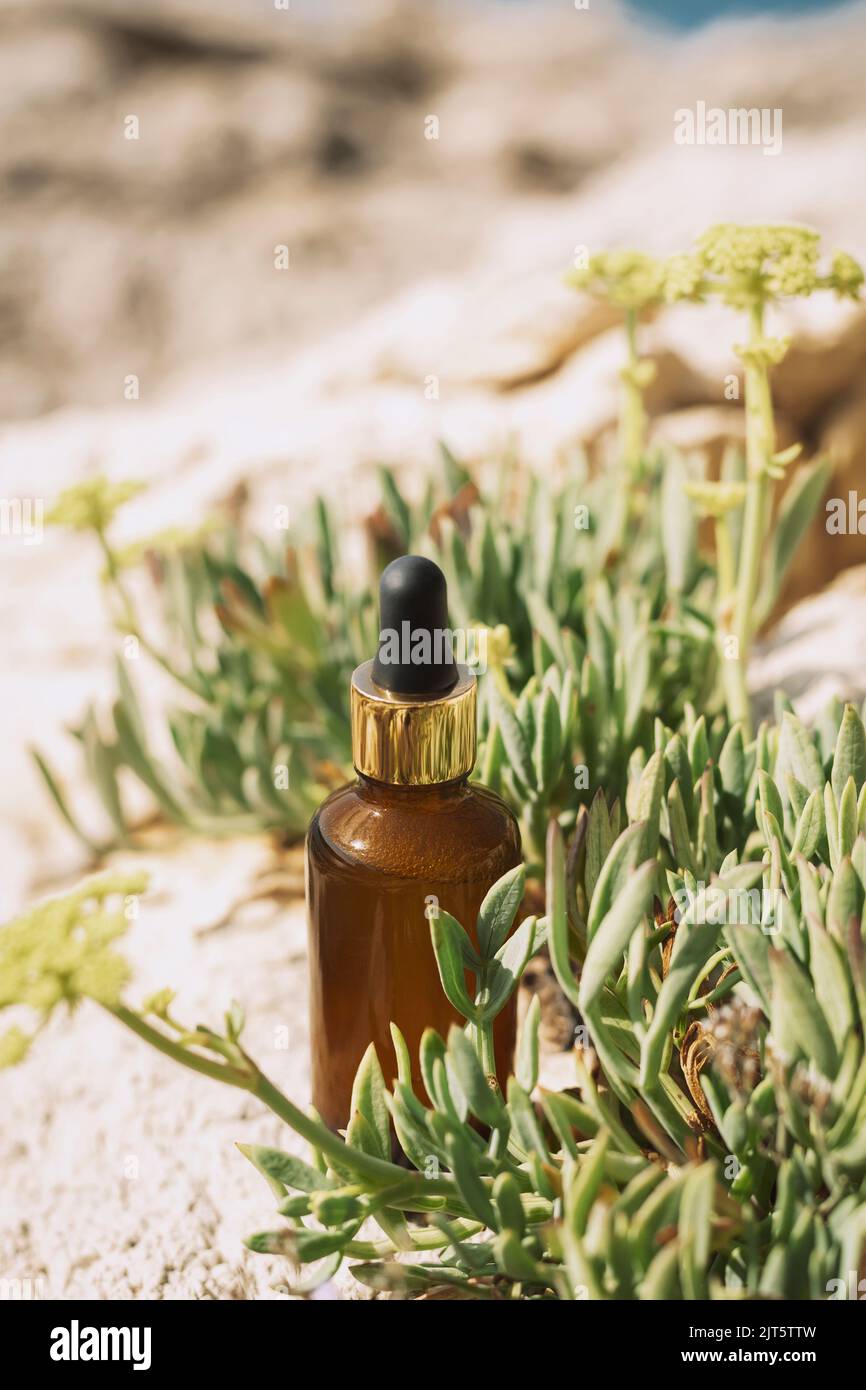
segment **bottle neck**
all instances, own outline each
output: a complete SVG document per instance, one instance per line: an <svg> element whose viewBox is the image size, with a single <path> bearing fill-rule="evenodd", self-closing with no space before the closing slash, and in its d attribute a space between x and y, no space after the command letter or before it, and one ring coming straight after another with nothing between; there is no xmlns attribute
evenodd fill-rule
<svg viewBox="0 0 866 1390"><path fill-rule="evenodd" d="M386 803L396 806L405 805L409 802L417 803L421 799L431 802L450 802L464 795L468 787L469 772L447 781L430 784L418 783L411 785L400 785L381 781L358 771L358 783L363 795L381 804Z"/></svg>

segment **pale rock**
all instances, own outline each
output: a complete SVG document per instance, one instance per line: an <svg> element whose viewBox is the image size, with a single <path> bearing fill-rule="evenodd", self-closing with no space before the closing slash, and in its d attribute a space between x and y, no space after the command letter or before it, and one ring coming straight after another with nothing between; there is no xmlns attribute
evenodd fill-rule
<svg viewBox="0 0 866 1390"><path fill-rule="evenodd" d="M738 45L736 61L722 67L721 56L733 36L721 19L684 37L682 42L668 46L669 66L666 89L672 106L688 106L703 97L708 107L741 108L781 108L783 118L783 158L797 144L805 128L828 132L862 109L863 87L858 75L866 61L866 33L858 7L838 13L838 23L829 23L825 13L798 16L795 24L787 13L740 18L737 29Z"/></svg>
<svg viewBox="0 0 866 1390"><path fill-rule="evenodd" d="M563 284L561 275L539 272L507 280L489 277L476 288L461 288L457 295L423 287L411 297L407 307L412 314L430 304L438 320L424 332L422 359L418 340L395 332L392 347L386 350L380 371L419 381L432 372L446 385L481 386L503 391L530 384L551 374L581 347L621 318L615 310ZM398 322L409 322L403 311Z"/></svg>
<svg viewBox="0 0 866 1390"><path fill-rule="evenodd" d="M800 602L788 612L769 637L757 645L749 670L749 687L762 711L771 710L773 692L781 689L788 694L802 719L812 721L832 696L860 703L866 696L866 566L860 565L842 572L829 587Z"/></svg>
<svg viewBox="0 0 866 1390"><path fill-rule="evenodd" d="M710 301L699 306L680 301L668 307L652 322L642 329L640 341L642 351L669 350L688 363L693 372L698 373L705 386L704 404L723 406L728 403L743 405L742 364L736 356L734 345L742 336L742 319L732 309L715 301Z"/></svg>
<svg viewBox="0 0 866 1390"><path fill-rule="evenodd" d="M835 408L822 420L818 437L817 453L830 459L833 469L820 515L808 539L810 546L803 567L811 574L811 557L814 552L818 574L828 576L848 567L866 561L866 399L859 385L838 402ZM831 499L839 499L845 502L845 529L829 531Z"/></svg>
<svg viewBox="0 0 866 1390"><path fill-rule="evenodd" d="M491 239L490 253L502 265L521 264L529 244L540 263L570 262L574 244L586 245L592 250L637 246L656 255L690 250L699 235L714 223L791 221L809 224L822 232L828 254L838 248L860 256L866 247L857 193L850 170L859 166L864 136L864 114L859 114L837 128L829 142L823 132L800 132L781 158L766 158L757 146L680 146L673 143L673 111L654 130L655 141L631 151L606 170L595 175L574 196L560 201L555 219L542 207L519 207L500 223ZM744 332L742 315L731 315L732 341L741 341Z"/></svg>
<svg viewBox="0 0 866 1390"><path fill-rule="evenodd" d="M108 52L98 35L86 31L72 21L61 18L47 30L29 25L23 13L17 24L14 13L8 16L3 38L3 82L0 88L0 121L30 107L46 107L48 111L59 109L64 102L79 102L88 97L103 79ZM7 148L6 158L18 160L18 152Z"/></svg>
<svg viewBox="0 0 866 1390"><path fill-rule="evenodd" d="M803 428L808 425L866 375L866 310L863 305L843 301L825 292L817 292L809 299L785 306L780 325L782 335L791 335L791 344L785 358L772 372L772 387L775 403Z"/></svg>

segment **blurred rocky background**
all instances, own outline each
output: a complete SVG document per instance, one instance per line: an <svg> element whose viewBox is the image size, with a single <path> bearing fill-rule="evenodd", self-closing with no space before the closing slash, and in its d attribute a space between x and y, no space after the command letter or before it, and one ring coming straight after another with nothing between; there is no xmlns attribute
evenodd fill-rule
<svg viewBox="0 0 866 1390"><path fill-rule="evenodd" d="M418 477L439 438L476 461L515 446L530 466L552 470L576 441L601 454L615 414L622 339L608 312L562 285L577 248L637 245L664 253L685 246L713 220L803 220L822 231L826 247L866 254L861 192L866 136L866 11L862 5L709 24L686 34L644 22L657 0L641 0L637 10L595 0L584 10L562 0L430 4L428 0L241 0L25 0L0 0L0 496L51 500L65 484L98 470L151 483L123 520L131 535L195 524L242 479L249 485L253 523L271 525L275 501L299 514L316 486L342 497L349 523L365 512L372 462ZM88 542L49 532L39 546L0 536L0 612L12 639L0 685L5 722L6 903L67 862L74 846L50 819L26 747L36 739L64 764L71 752L59 725L75 718L110 663L113 644L99 601L97 563ZM846 497L866 466L866 315L819 295L774 326L795 333L795 346L776 374L781 440L832 453L837 469L830 494ZM677 306L645 331L659 370L650 395L655 437L718 457L724 441L742 436L741 405L724 397L739 326L732 312ZM674 111L697 104L781 109L782 151L772 156L755 146L680 146L673 141ZM820 516L786 595L789 603L866 556L866 536L828 536ZM670 0L661 9L695 18L695 8ZM851 648L834 642L838 665Z"/></svg>
<svg viewBox="0 0 866 1390"><path fill-rule="evenodd" d="M480 464L514 446L532 467L553 471L579 441L601 462L616 410L620 336L609 315L561 284L578 246L682 249L713 220L797 220L821 230L825 245L866 257L862 191L866 142L866 11L859 3L798 16L739 17L741 5L545 0L391 0L146 0L0 0L0 497L50 501L64 485L98 471L151 483L122 520L129 538L167 526L194 526L242 480L248 485L253 522L268 526L276 502L299 512L317 488L342 499L349 524L370 506L372 465L383 462L411 481L432 459L437 437ZM263 1297L280 1272L240 1253L239 1238L267 1217L268 1195L229 1147L232 1138L277 1139L241 1102L178 1075L85 1012L9 1079L0 1161L8 1178L0 1208L0 1274L45 1278L50 1296ZM40 544L0 535L3 755L0 801L0 918L81 870L80 852L50 808L26 751L37 742L70 778L78 774L77 752L62 729L111 678L114 643L99 598L98 559L87 539L47 531ZM131 937L145 985L178 985L190 1010L206 1016L236 992L250 1004L262 1056L277 1025L289 1026L292 1047L272 1060L275 1077L300 1099L305 1086L303 917L296 860L280 865L290 902L258 902L256 884L274 869L266 844L153 844L154 895ZM863 535L829 536L819 516L787 600L803 597L769 638L752 675L756 690L784 684L803 702L866 691L866 639ZM833 496L866 482L866 315L819 296L772 326L797 338L775 381L782 439L833 455ZM728 311L674 308L645 331L659 370L651 395L655 437L717 457L725 441L742 437L741 406L724 398L738 324ZM783 149L675 145L674 111L697 105L782 109ZM661 9L695 18L723 8L739 16L682 33L650 22ZM44 1154L63 1157L48 1181Z"/></svg>

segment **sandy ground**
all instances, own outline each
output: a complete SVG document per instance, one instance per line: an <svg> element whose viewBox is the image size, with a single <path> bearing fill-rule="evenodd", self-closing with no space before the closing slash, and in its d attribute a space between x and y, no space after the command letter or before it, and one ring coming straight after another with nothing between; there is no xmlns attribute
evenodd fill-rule
<svg viewBox="0 0 866 1390"><path fill-rule="evenodd" d="M266 1184L234 1147L236 1142L266 1143L304 1153L291 1132L247 1096L183 1070L151 1050L95 1006L86 1005L71 1019L55 1019L28 1064L4 1076L0 1161L5 1177L0 1196L0 1275L33 1282L45 1298L235 1298L285 1296L286 1263L244 1251L242 1237L270 1226L274 1209ZM239 909L228 926L219 926L229 904L244 896L271 856L262 844L249 840L226 846L205 841L134 857L152 873L151 886L126 942L136 970L133 999L169 983L178 989L178 1017L217 1024L234 997L252 1003L246 1044L279 1087L296 1098L307 1094L305 922L302 901L286 907L266 903ZM128 868L131 863L117 855L112 864Z"/></svg>

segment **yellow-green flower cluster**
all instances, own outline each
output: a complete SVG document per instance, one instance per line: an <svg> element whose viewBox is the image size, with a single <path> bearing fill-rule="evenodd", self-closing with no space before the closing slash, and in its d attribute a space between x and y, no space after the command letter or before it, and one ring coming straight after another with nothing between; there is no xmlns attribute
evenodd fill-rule
<svg viewBox="0 0 866 1390"><path fill-rule="evenodd" d="M704 269L698 256L680 254L664 259L659 259L638 251L617 250L599 253L591 257L585 267L572 271L567 277L567 282L625 311L641 311L679 300L701 298Z"/></svg>
<svg viewBox="0 0 866 1390"><path fill-rule="evenodd" d="M833 258L830 275L826 277L827 287L833 288L840 297L858 298L864 283L864 271L861 265L852 256L844 252L836 252Z"/></svg>
<svg viewBox="0 0 866 1390"><path fill-rule="evenodd" d="M719 224L709 229L698 241L698 255L707 276L707 288L719 293L724 301L737 308L744 308L786 297L807 296L817 289L834 288L838 294L856 298L863 282L863 270L853 258L844 253L836 253L829 274L822 274L819 267L820 235L812 229L796 225L780 224L757 225Z"/></svg>
<svg viewBox="0 0 866 1390"><path fill-rule="evenodd" d="M704 268L698 256L687 253L680 253L670 256L665 263L665 298L667 302L686 299L691 300L703 298L704 289Z"/></svg>
<svg viewBox="0 0 866 1390"><path fill-rule="evenodd" d="M818 289L833 289L841 297L857 298L864 283L864 269L848 253L836 252L828 273L820 272L820 235L810 228L789 224L745 225L729 223L715 225L698 239L696 252L673 255L663 260L632 250L607 251L590 257L586 266L569 273L567 282L621 309L636 312L679 300L698 300L715 293L735 308L746 308L786 297L806 296Z"/></svg>
<svg viewBox="0 0 866 1390"><path fill-rule="evenodd" d="M642 252L625 250L598 253L590 257L586 266L572 271L567 278L569 283L623 310L642 310L665 302L665 272L663 262Z"/></svg>
<svg viewBox="0 0 866 1390"><path fill-rule="evenodd" d="M4 1034L0 1036L0 1069L2 1069L16 1065L24 1059L30 1047L31 1039L20 1027L14 1026Z"/></svg>
<svg viewBox="0 0 866 1390"><path fill-rule="evenodd" d="M127 900L144 892L147 880L144 874L106 876L86 882L72 893L42 902L0 929L0 1009L23 1005L38 1015L40 1026L60 1002L73 1006L85 996L107 1005L117 1004L129 974L126 962L113 948L113 942L125 932L129 924L123 908ZM31 1038L17 1025L0 1037L0 1065L10 1065L23 1059Z"/></svg>
<svg viewBox="0 0 866 1390"><path fill-rule="evenodd" d="M718 286L727 302L742 308L756 298L770 298L811 293L818 283L819 235L804 227L781 225L746 226L735 224L717 224L698 239L698 252L708 273L723 282Z"/></svg>
<svg viewBox="0 0 866 1390"><path fill-rule="evenodd" d="M131 480L112 483L103 474L70 486L62 492L45 518L48 523L79 531L94 530L101 532L106 530L119 508L129 500L145 490L147 483Z"/></svg>

